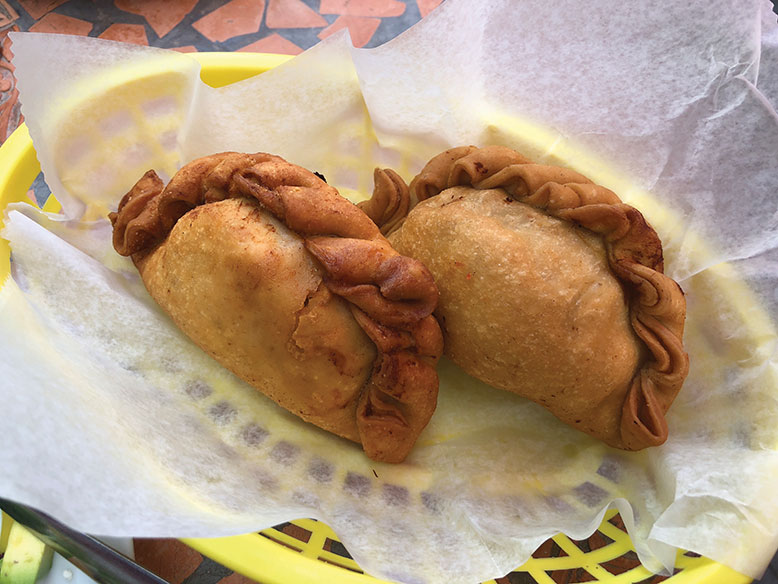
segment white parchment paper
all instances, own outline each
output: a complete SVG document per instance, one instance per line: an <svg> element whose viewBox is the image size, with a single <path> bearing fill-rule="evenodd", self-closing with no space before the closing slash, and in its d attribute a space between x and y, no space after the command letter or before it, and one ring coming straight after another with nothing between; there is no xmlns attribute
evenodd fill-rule
<svg viewBox="0 0 778 584"><path fill-rule="evenodd" d="M354 50L344 35L333 37L268 73L217 90L201 84L196 61L185 55L92 39L15 33L13 49L24 113L48 184L63 205L63 214L48 216L22 204L8 211L3 236L12 243L13 276L0 291L0 436L0 495L35 506L82 530L99 535L201 537L254 531L296 517L317 517L331 525L360 565L371 574L403 582L469 583L501 576L525 561L541 542L560 531L582 539L595 529L610 503L619 507L643 564L655 571L672 568L677 547L697 551L757 578L778 547L778 393L775 320L778 304L778 143L776 29L767 2L713 0L701 8L672 0L640 5L613 0L586 3L532 0L480 3L449 0L420 24L379 49ZM661 447L633 454L610 449L560 423L541 408L514 395L487 387L442 361L439 407L406 464L373 464L356 446L299 421L220 368L183 336L148 297L131 263L113 253L105 215L148 167L168 176L191 158L224 150L272 152L317 171L354 200L369 195L373 165L392 166L408 179L442 148L468 143L511 145L540 160L567 164L607 185L644 212L665 242L667 272L687 291L690 376L669 415L670 439Z"/></svg>

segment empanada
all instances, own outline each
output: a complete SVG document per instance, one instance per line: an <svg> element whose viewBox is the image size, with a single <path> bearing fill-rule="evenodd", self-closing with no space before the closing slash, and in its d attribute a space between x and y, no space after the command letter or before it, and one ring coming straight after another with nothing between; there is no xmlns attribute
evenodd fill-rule
<svg viewBox="0 0 778 584"><path fill-rule="evenodd" d="M677 283L664 275L661 241L637 209L622 203L613 192L566 168L535 164L511 149L493 146L480 149L472 146L451 149L432 159L410 185L410 196L418 202L404 219L391 211L407 208L408 190L396 187L393 198L384 193L363 207L380 226L385 216L392 216L389 240L400 253L418 259L431 270L441 294L436 314L443 330L446 354L469 374L493 386L516 393L543 405L561 420L617 448L636 450L665 442L668 432L665 414L688 373L688 360L682 341L686 299Z"/></svg>
<svg viewBox="0 0 778 584"><path fill-rule="evenodd" d="M114 247L121 255L131 255L150 294L185 334L224 366L294 414L333 433L361 443L368 456L378 461L399 462L405 458L435 409L438 385L435 366L442 351L442 335L433 314L439 293L429 272L419 261L398 255L363 212L313 173L270 154L222 153L202 158L183 167L166 186L152 170L142 177L110 216L114 229ZM375 195L392 182L392 171L380 171Z"/></svg>

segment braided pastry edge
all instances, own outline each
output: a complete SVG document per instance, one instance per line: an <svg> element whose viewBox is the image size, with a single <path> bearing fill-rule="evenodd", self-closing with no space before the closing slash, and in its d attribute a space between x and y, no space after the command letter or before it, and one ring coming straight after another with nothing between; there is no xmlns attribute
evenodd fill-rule
<svg viewBox="0 0 778 584"><path fill-rule="evenodd" d="M132 257L135 264L164 241L178 220L194 207L232 198L252 198L303 239L306 249L316 258L323 269L325 287L348 302L357 322L376 346L378 354L369 378L358 399L356 424L364 450L371 459L387 462L400 462L405 459L436 408L438 379L435 367L443 349L442 333L433 314L439 294L430 273L420 262L400 255L392 248L371 219L318 176L277 156L263 153L249 154L226 152L197 159L183 167L166 186L154 171L148 171L122 199L116 212L108 215L114 228L113 245L119 254ZM393 172L377 171L375 196L382 197L384 190L396 188Z"/></svg>
<svg viewBox="0 0 778 584"><path fill-rule="evenodd" d="M389 201L392 209L412 208L417 203L432 197L451 187L468 186L478 189L503 189L513 200L532 206L553 216L579 225L601 236L605 245L609 266L627 294L631 326L651 355L635 373L622 407L619 439L608 444L627 450L638 450L664 443L668 435L666 414L688 374L689 362L683 347L683 330L685 318L685 300L683 292L676 282L663 274L662 242L638 210L623 203L616 194L574 171L562 167L537 164L510 148L499 146L464 146L447 150L430 160L410 184L410 192L397 187ZM374 220L390 214L375 202L370 202L369 211ZM400 228L404 218L393 216L389 233ZM410 198L408 204L395 200L404 197Z"/></svg>

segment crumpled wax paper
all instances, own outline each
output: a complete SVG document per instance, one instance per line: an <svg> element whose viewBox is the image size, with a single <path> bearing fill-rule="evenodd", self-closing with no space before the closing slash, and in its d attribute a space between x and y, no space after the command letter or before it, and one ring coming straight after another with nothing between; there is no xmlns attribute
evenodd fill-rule
<svg viewBox="0 0 778 584"><path fill-rule="evenodd" d="M702 554L758 578L778 546L778 383L775 318L778 306L778 157L778 28L765 0L713 0L702 7L676 0L648 3L525 0L482 3L448 0L421 23L379 49L356 50L343 35L330 38L268 73L217 90L203 85L191 56L85 38L34 34L12 34L23 111L47 180L64 210L51 216L24 205L11 205L2 235L12 243L13 276L0 291L0 436L0 495L38 507L77 528L97 535L211 537L254 531L294 517L314 517L329 523L366 572L400 582L468 583L501 576L523 563L540 543L561 531L580 539L594 531L609 504L620 509L642 563L654 571L670 570L678 547ZM535 404L477 382L443 359L438 410L406 462L395 466L370 462L358 447L298 420L232 376L199 351L149 299L131 263L113 252L105 215L145 170L152 167L166 177L197 156L225 150L273 152L320 173L354 201L370 194L373 165L391 166L409 180L430 156L449 146L507 144L537 159L571 166L611 188L642 210L664 239L667 271L687 293L690 376L669 414L670 439L662 446L635 453L614 450L565 426Z"/></svg>

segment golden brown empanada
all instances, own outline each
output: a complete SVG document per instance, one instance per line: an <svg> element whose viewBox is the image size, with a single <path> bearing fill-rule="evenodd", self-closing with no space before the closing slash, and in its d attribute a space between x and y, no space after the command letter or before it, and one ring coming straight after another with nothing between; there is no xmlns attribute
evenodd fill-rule
<svg viewBox="0 0 778 584"><path fill-rule="evenodd" d="M121 201L117 213L111 213L115 248L121 255L131 255L150 294L185 334L224 366L294 414L333 433L361 443L368 456L378 461L399 462L405 458L436 407L438 381L435 366L442 351L442 335L433 315L438 295L432 276L420 262L397 254L364 213L313 173L270 154L221 153L199 159L180 169L167 186L150 170ZM377 171L376 199L382 198L381 190L402 181L390 171Z"/></svg>
<svg viewBox="0 0 778 584"><path fill-rule="evenodd" d="M399 186L362 207L379 224L396 209L406 208L409 196L419 202L404 218L392 217L391 243L400 253L418 259L431 270L441 294L436 314L444 331L445 353L468 373L496 387L512 391L543 405L561 420L616 447L633 451L665 442L668 433L665 414L686 377L689 362L682 343L686 304L680 287L664 274L661 241L637 210L621 202L613 192L564 167L538 165L505 147L469 147L451 149L433 158L411 184L410 193Z"/></svg>

